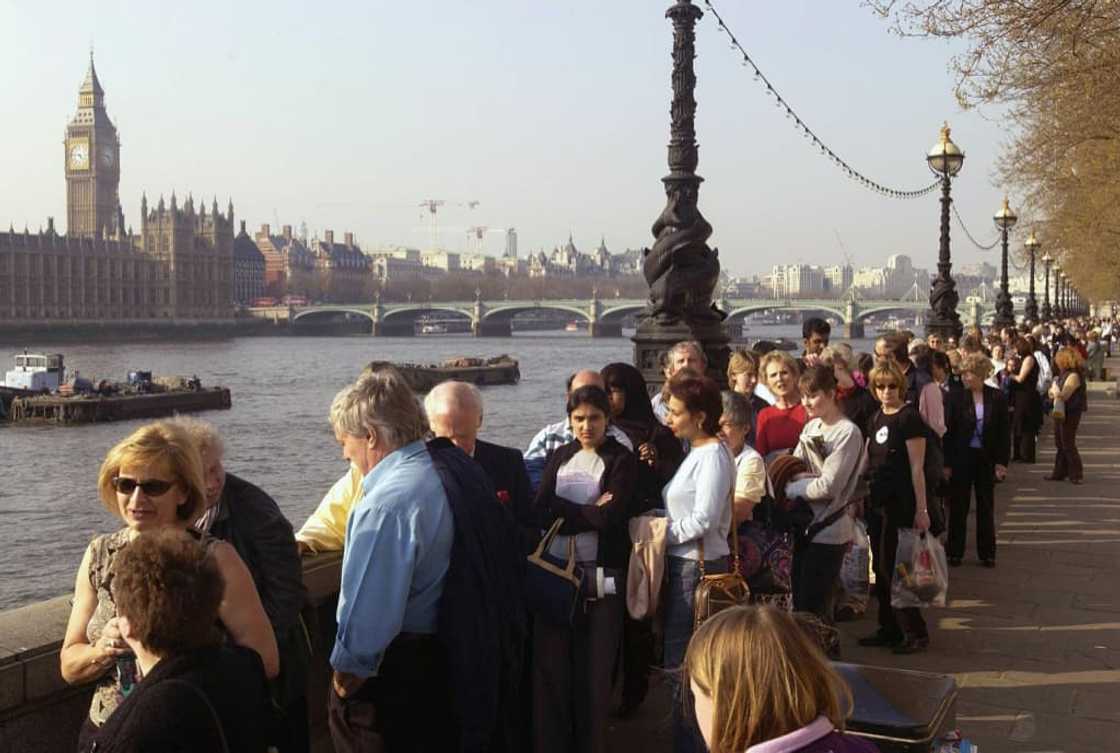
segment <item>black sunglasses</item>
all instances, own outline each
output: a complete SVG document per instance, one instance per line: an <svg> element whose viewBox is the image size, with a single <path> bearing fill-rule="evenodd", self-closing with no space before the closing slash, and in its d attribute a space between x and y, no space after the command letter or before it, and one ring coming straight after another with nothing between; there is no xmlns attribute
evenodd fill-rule
<svg viewBox="0 0 1120 753"><path fill-rule="evenodd" d="M139 487L146 496L154 498L165 494L178 482L171 482L157 479L141 481L125 477L113 477L111 483L116 492L129 496Z"/></svg>

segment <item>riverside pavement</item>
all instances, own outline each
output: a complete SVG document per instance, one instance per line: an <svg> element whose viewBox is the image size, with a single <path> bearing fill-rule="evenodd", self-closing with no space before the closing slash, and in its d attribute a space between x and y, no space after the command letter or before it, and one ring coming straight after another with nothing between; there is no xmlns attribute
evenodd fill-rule
<svg viewBox="0 0 1120 753"><path fill-rule="evenodd" d="M958 681L957 727L985 753L1120 753L1120 407L1115 382L1090 384L1089 409L1079 427L1078 445L1085 465L1085 484L1045 481L1053 463L1052 425L1048 419L1043 429L1036 464L1012 464L1007 482L996 486L997 568L983 568L976 558L974 516L970 516L969 537L963 566L951 569L947 608L927 611L932 643L928 653L898 657L883 649L858 647L857 638L875 630L874 601L862 619L841 624L843 661L949 674ZM668 697L661 682L633 719L612 721L609 750L621 752L658 753L671 750ZM1120 373L1120 357L1106 362L1110 374Z"/></svg>

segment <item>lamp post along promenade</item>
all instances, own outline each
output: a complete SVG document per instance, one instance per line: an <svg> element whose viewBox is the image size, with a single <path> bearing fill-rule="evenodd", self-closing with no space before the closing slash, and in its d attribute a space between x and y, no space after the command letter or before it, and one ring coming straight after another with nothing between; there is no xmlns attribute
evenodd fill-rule
<svg viewBox="0 0 1120 753"><path fill-rule="evenodd" d="M1054 304L1052 312L1052 318L1059 319L1063 318L1061 295L1062 275L1063 275L1060 262L1055 262L1054 267Z"/></svg>
<svg viewBox="0 0 1120 753"><path fill-rule="evenodd" d="M1052 317L1052 312L1050 300L1050 271L1053 259L1046 251L1042 258L1045 276L1044 283L1044 300L1041 314L1043 319L1049 321ZM1030 238L1034 239L1033 231ZM1038 241L1034 240L1037 248Z"/></svg>
<svg viewBox="0 0 1120 753"><path fill-rule="evenodd" d="M930 312L927 318L926 329L927 334L938 333L944 338L961 336L963 328L957 309L959 298L951 272L950 231L951 179L958 174L963 164L965 154L951 141L949 125L945 123L942 128L939 140L927 155L927 162L930 168L941 179L941 205L940 238L938 262L938 275L932 285L930 295Z"/></svg>
<svg viewBox="0 0 1120 753"><path fill-rule="evenodd" d="M1032 229L1032 231L1024 244L1028 252L1029 258L1029 289L1028 296L1025 308L1025 320L1029 323L1034 323L1038 321L1039 317L1038 305L1035 292L1036 262L1036 255L1039 244Z"/></svg>
<svg viewBox="0 0 1120 753"><path fill-rule="evenodd" d="M1005 197L1001 208L994 217L994 221L1001 234L1002 251L1001 256L1001 285L996 301L996 314L993 320L994 326L1001 330L1015 325L1015 317L1013 304L1009 290L1008 269L1008 241L1009 231L1017 221L1017 216L1009 206L1009 199Z"/></svg>
<svg viewBox="0 0 1120 753"><path fill-rule="evenodd" d="M723 383L726 379L729 337L723 325L726 315L712 303L720 272L718 252L706 244L713 230L698 209L698 193L702 178L695 173L698 162L698 147L695 136L695 24L704 14L688 0L679 0L665 12L673 24L671 130L668 154L669 174L662 179L667 197L666 206L652 226L653 247L642 250L642 270L649 287L649 296L634 337L634 362L652 388L664 382L660 361L661 355L679 341L691 339L702 343L708 359L709 375Z"/></svg>

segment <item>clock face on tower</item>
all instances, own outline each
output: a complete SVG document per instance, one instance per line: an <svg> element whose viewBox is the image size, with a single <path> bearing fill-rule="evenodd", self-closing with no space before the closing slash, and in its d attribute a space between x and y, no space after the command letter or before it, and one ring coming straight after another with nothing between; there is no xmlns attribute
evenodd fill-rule
<svg viewBox="0 0 1120 753"><path fill-rule="evenodd" d="M112 167L115 161L115 154L112 147L103 147L99 149L100 158L100 162L102 166L107 168Z"/></svg>
<svg viewBox="0 0 1120 753"><path fill-rule="evenodd" d="M88 141L76 141L70 143L69 150L69 168L77 170L84 170L89 168L89 146Z"/></svg>

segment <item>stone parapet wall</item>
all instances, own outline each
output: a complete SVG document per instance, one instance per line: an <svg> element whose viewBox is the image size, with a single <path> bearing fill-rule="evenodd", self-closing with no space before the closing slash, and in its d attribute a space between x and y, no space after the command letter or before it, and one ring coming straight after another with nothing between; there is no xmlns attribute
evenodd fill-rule
<svg viewBox="0 0 1120 753"><path fill-rule="evenodd" d="M91 686L71 688L60 678L59 655L70 610L71 596L64 596L0 613L0 753L70 753L76 749L78 731L89 709ZM321 742L315 746L318 751L326 739L325 702L329 677L329 657L335 634L335 612L341 564L341 554L326 554L304 559L304 581L308 591L308 600L303 616L313 647L308 693L311 709L313 738Z"/></svg>

